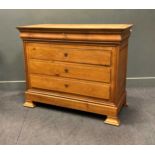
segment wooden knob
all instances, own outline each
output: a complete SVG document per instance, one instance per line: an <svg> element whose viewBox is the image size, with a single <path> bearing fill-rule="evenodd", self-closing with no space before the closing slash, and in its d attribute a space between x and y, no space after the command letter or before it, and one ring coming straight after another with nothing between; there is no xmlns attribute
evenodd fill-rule
<svg viewBox="0 0 155 155"><path fill-rule="evenodd" d="M67 84L64 85L66 88L70 86Z"/></svg>
<svg viewBox="0 0 155 155"><path fill-rule="evenodd" d="M67 73L70 71L67 69L64 70L66 74Z"/></svg>
<svg viewBox="0 0 155 155"><path fill-rule="evenodd" d="M67 57L68 55L68 53L64 53L64 57Z"/></svg>
<svg viewBox="0 0 155 155"><path fill-rule="evenodd" d="M36 50L36 48L33 48L33 50Z"/></svg>

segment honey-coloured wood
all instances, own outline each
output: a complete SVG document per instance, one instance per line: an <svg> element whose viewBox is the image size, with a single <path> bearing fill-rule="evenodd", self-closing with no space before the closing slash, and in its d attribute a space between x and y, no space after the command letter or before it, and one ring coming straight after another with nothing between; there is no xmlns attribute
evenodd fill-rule
<svg viewBox="0 0 155 155"><path fill-rule="evenodd" d="M104 123L112 125L119 126L120 125L120 121L118 117L114 117L108 116L104 122Z"/></svg>
<svg viewBox="0 0 155 155"><path fill-rule="evenodd" d="M46 61L30 59L29 63L28 61L29 66L29 70L31 74L39 74L55 76L59 77L65 77L77 79L81 79L91 81L95 81L107 83L110 83L111 75L111 68L109 67L98 66L90 65L85 65L81 64L64 62L54 61ZM103 74L104 72L104 76ZM45 66L47 67L44 67Z"/></svg>
<svg viewBox="0 0 155 155"><path fill-rule="evenodd" d="M126 80L127 64L128 42L132 26L131 24L38 24L40 25L21 26L17 28L21 31L20 36L23 40L25 60L26 81L27 89L25 95L26 101L24 106L29 107L34 107L36 102L38 102L74 109L95 113L108 116L104 122L111 125L120 126L120 121L118 115L122 107L126 105Z"/></svg>
<svg viewBox="0 0 155 155"><path fill-rule="evenodd" d="M65 45L61 44L43 43L27 43L26 47L27 49L28 55L30 59L47 60L52 61L52 60L56 61L68 62L92 64L105 65L110 66L111 64L111 52L112 48L88 46L84 46L80 45L72 46L69 44ZM93 52L93 56L92 54Z"/></svg>
<svg viewBox="0 0 155 155"><path fill-rule="evenodd" d="M42 75L30 75L30 84L32 88L37 88L41 89L58 91L62 92L78 94L86 96L101 98L105 99L109 99L110 97L110 86L111 85L102 83L86 81L83 80L71 79L59 77Z"/></svg>
<svg viewBox="0 0 155 155"><path fill-rule="evenodd" d="M27 101L24 103L24 107L34 108L36 105L31 101Z"/></svg>

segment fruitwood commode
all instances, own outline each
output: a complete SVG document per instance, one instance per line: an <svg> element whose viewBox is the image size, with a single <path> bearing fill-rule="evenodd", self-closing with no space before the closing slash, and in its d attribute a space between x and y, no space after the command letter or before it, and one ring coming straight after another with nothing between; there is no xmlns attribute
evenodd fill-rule
<svg viewBox="0 0 155 155"><path fill-rule="evenodd" d="M35 107L35 102L40 102L53 105L86 111L100 114L107 115L106 123L114 125L120 125L118 114L122 106L126 104L126 74L127 62L128 40L132 25L126 24L42 24L40 25L22 26L18 28L20 32L20 36L23 40L24 44L25 57L26 75L27 86L26 95L26 101L23 106L30 107Z"/></svg>

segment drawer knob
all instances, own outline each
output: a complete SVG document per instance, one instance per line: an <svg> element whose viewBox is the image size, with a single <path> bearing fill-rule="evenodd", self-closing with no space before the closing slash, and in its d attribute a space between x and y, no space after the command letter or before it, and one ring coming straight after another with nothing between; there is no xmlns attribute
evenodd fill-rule
<svg viewBox="0 0 155 155"><path fill-rule="evenodd" d="M63 85L67 88L70 86L67 84Z"/></svg>
<svg viewBox="0 0 155 155"><path fill-rule="evenodd" d="M36 48L31 49L34 50L36 50Z"/></svg>
<svg viewBox="0 0 155 155"><path fill-rule="evenodd" d="M64 53L64 57L68 57L68 53Z"/></svg>
<svg viewBox="0 0 155 155"><path fill-rule="evenodd" d="M66 74L67 73L70 71L67 69L64 70Z"/></svg>

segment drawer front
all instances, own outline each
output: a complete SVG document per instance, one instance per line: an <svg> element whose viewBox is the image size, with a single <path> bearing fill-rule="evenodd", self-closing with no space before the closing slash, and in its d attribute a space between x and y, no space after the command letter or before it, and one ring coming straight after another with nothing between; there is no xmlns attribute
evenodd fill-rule
<svg viewBox="0 0 155 155"><path fill-rule="evenodd" d="M31 73L30 78L30 84L32 88L38 88L48 90L58 91L63 92L76 94L93 97L105 99L109 99L110 97L110 86L111 85L97 82L87 82L89 81L71 79L67 78L53 77L41 75L32 75Z"/></svg>
<svg viewBox="0 0 155 155"><path fill-rule="evenodd" d="M52 62L48 61L32 60L33 59L29 60L29 72L31 73L40 74L57 76L74 78L79 79L89 80L110 83L110 69L109 67L99 66L90 65L82 64L71 63L54 61Z"/></svg>
<svg viewBox="0 0 155 155"><path fill-rule="evenodd" d="M28 57L31 59L50 60L64 61L71 62L83 63L92 64L105 65L110 66L111 64L111 52L112 48L110 47L102 47L86 46L74 45L76 46L70 45L59 45L43 43L27 43L26 50L27 48L28 53Z"/></svg>

